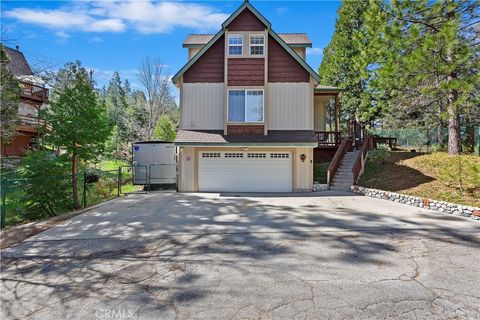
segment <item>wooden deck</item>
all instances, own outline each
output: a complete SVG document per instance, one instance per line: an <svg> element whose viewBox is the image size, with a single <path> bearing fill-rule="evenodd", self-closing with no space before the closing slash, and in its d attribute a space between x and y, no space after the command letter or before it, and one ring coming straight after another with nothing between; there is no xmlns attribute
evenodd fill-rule
<svg viewBox="0 0 480 320"><path fill-rule="evenodd" d="M42 86L38 85L28 82L24 81L20 81L21 93L21 98L31 100L37 102L43 103L44 102L48 99L48 89Z"/></svg>
<svg viewBox="0 0 480 320"><path fill-rule="evenodd" d="M330 131L315 131L317 138L318 143L318 147L329 148L336 148L340 145L341 141L341 134L340 132Z"/></svg>

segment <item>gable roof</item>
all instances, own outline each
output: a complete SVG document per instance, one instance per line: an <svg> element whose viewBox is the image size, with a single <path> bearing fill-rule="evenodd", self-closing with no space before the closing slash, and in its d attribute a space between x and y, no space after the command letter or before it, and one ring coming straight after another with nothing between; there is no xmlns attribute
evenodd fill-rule
<svg viewBox="0 0 480 320"><path fill-rule="evenodd" d="M303 33L278 33L280 38L285 41L285 43L291 47L312 47L312 43L307 34ZM196 47L202 47L210 41L210 39L214 37L214 34L189 34L183 43L183 47L187 48Z"/></svg>
<svg viewBox="0 0 480 320"><path fill-rule="evenodd" d="M222 29L209 40L172 78L172 82L176 83L181 76L224 34L227 27L243 10L248 9L267 27L268 33L271 36L300 64L318 83L320 79L319 76L290 46L275 32L271 28L270 22L253 7L248 0L246 0L222 25Z"/></svg>
<svg viewBox="0 0 480 320"><path fill-rule="evenodd" d="M25 57L21 51L7 47L2 45L2 46L6 53L9 59L8 69L13 75L17 76L34 75Z"/></svg>

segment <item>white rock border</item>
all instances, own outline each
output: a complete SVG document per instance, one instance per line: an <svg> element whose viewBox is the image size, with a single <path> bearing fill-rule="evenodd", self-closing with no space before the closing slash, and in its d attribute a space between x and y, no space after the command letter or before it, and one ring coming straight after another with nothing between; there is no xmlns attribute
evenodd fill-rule
<svg viewBox="0 0 480 320"><path fill-rule="evenodd" d="M442 213L451 214L459 216L469 217L475 220L480 220L480 208L476 207L468 206L424 198L413 196L375 189L368 188L355 185L351 185L351 191L354 193L376 198L388 200L399 203L401 203L437 211Z"/></svg>
<svg viewBox="0 0 480 320"><path fill-rule="evenodd" d="M328 184L320 184L316 182L314 182L313 187L313 192L320 191L322 191L329 190L329 188Z"/></svg>

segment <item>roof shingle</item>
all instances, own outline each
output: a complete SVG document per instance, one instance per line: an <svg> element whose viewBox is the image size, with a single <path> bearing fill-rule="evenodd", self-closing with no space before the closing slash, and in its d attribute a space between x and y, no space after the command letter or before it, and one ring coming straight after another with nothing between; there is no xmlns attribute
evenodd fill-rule
<svg viewBox="0 0 480 320"><path fill-rule="evenodd" d="M3 46L4 49L7 54L9 61L8 68L11 73L16 76L29 75L33 75L33 73L27 61L22 52L5 46Z"/></svg>
<svg viewBox="0 0 480 320"><path fill-rule="evenodd" d="M272 143L280 144L283 143L316 143L317 139L314 131L308 130L269 130L268 135L224 135L222 130L203 130L199 131L195 130L179 130L175 142L177 144L186 144L190 143L195 144L220 144L265 143L265 144Z"/></svg>

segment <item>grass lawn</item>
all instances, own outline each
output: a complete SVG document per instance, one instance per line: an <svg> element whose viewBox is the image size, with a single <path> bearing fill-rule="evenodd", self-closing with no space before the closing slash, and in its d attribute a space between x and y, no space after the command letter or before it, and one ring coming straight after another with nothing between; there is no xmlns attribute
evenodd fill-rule
<svg viewBox="0 0 480 320"><path fill-rule="evenodd" d="M98 164L96 166L99 170L108 171L112 170L116 170L121 166L127 166L131 164L127 162L122 160L104 159L106 160L103 160Z"/></svg>
<svg viewBox="0 0 480 320"><path fill-rule="evenodd" d="M469 155L449 156L444 152L437 152L429 154L422 153L399 151L401 152L392 152L384 165L367 162L364 173L361 177L359 183L362 186L438 200L474 206L480 206L480 157L476 155Z"/></svg>

